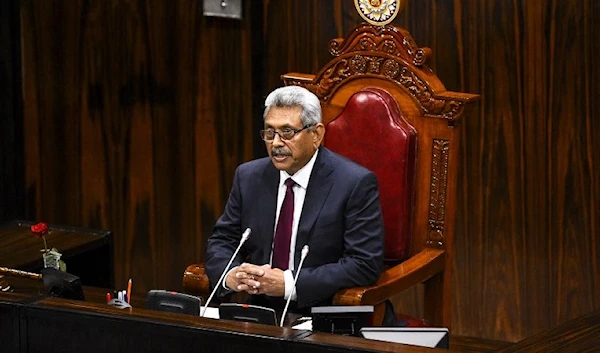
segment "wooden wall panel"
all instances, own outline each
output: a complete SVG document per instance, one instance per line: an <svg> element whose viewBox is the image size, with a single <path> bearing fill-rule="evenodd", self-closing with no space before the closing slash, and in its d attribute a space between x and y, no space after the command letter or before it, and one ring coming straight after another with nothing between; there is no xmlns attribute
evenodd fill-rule
<svg viewBox="0 0 600 353"><path fill-rule="evenodd" d="M465 41L463 57L472 64L463 81L483 96L478 115L463 126L463 179L458 191L463 197L458 223L458 249L455 293L460 298L455 306L462 331L482 336L517 340L566 321L600 306L598 250L599 223L598 159L593 151L599 148L600 130L597 121L598 102L590 97L598 96L598 69L592 64L593 52L598 50L599 42L593 34L598 22L598 2L549 1L515 2L495 1L491 2L469 2L462 8L463 20L482 36ZM467 329L471 321L488 323Z"/></svg>
<svg viewBox="0 0 600 353"><path fill-rule="evenodd" d="M565 1L547 0L520 2L507 1L412 0L394 22L408 29L419 45L431 47L433 54L430 65L450 90L480 93L483 99L461 125L463 137L457 223L453 329L456 334L515 341L600 307L599 227L599 159L594 151L600 150L598 118L599 75L593 59L598 55L599 3L594 1ZM285 1L265 1L266 50L269 54L265 77L269 90L281 84L276 78L283 72L315 72L330 59L326 44L332 38L345 36L359 21L352 1ZM402 312L420 313L418 292L402 294L395 304Z"/></svg>
<svg viewBox="0 0 600 353"><path fill-rule="evenodd" d="M9 0L0 2L0 116L0 222L8 221L24 214L25 210L23 170L23 128L22 124L21 79L20 31L19 4L18 0Z"/></svg>
<svg viewBox="0 0 600 353"><path fill-rule="evenodd" d="M186 265L203 259L204 245L213 223L222 211L236 165L252 157L252 103L249 17L242 21L208 18L202 15L202 3L197 1L60 1L24 1L20 4L23 19L26 162L28 192L35 201L36 218L54 223L108 229L115 233L116 282L125 285L126 278L133 277L137 289L181 289L181 275Z"/></svg>
<svg viewBox="0 0 600 353"><path fill-rule="evenodd" d="M243 21L202 17L201 1L179 0L168 4L161 1L22 0L23 81L27 200L32 200L37 218L51 222L109 229L115 232L117 284L132 276L139 289L180 288L180 275L186 264L202 260L206 239L227 198L235 167L241 162L265 153L257 136L262 100L271 89L282 85L279 75L289 72L315 72L329 60L328 41L343 36L360 21L352 0L245 0ZM482 94L482 99L462 124L461 169L459 177L453 322L454 334L515 341L600 307L600 174L599 71L595 60L600 54L600 2L592 0L478 1L446 0L412 0L394 22L409 29L419 45L433 48L430 64L448 89ZM410 292L400 296L396 304L401 311L419 314L418 293Z"/></svg>

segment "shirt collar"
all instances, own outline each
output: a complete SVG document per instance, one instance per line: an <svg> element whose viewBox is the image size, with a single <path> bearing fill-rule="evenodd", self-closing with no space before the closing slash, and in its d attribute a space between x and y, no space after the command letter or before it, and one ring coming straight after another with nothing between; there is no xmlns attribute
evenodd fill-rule
<svg viewBox="0 0 600 353"><path fill-rule="evenodd" d="M319 150L318 148L306 165L301 168L292 176L286 171L280 171L280 175L279 186L281 187L288 178L292 178L295 183L305 189L307 189L309 180L318 154Z"/></svg>

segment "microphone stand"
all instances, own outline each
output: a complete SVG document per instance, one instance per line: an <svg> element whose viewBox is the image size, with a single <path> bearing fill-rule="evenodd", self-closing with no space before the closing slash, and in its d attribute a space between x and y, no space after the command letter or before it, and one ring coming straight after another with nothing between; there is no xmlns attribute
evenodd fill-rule
<svg viewBox="0 0 600 353"><path fill-rule="evenodd" d="M280 323L280 327L282 327L284 322L287 311L292 297L295 292L296 285L298 278L300 272L304 261L309 251L309 249L308 245L306 245L302 248L301 257L301 258L296 275L294 279L292 292L288 298L281 317Z"/></svg>
<svg viewBox="0 0 600 353"><path fill-rule="evenodd" d="M228 272L228 270L231 264L244 243L248 238L251 232L251 228L247 228L242 235L240 243L230 259L221 276L215 285L213 290L205 304L199 317L204 317L205 312L210 302L217 291L223 279Z"/></svg>

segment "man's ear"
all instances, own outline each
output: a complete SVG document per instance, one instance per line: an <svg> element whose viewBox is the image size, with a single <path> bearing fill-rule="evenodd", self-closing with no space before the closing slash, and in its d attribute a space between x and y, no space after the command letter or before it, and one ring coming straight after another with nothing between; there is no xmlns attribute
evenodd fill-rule
<svg viewBox="0 0 600 353"><path fill-rule="evenodd" d="M313 137L313 142L316 147L319 147L321 144L325 134L325 126L321 123L319 123L312 127Z"/></svg>

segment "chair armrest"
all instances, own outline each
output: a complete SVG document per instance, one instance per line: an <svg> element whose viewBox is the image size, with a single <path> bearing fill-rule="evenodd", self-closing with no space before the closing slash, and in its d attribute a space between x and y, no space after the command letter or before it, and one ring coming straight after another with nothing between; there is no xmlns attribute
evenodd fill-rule
<svg viewBox="0 0 600 353"><path fill-rule="evenodd" d="M376 283L370 286L349 288L338 291L335 295L333 301L333 305L377 305L392 297L398 293L425 281L444 270L445 260L445 253L444 249L426 248L403 262L384 271Z"/></svg>
<svg viewBox="0 0 600 353"><path fill-rule="evenodd" d="M204 264L193 264L188 266L184 272L182 281L183 287L183 291L188 294L197 295L201 296L206 295L210 293L210 288L209 279L205 271Z"/></svg>

